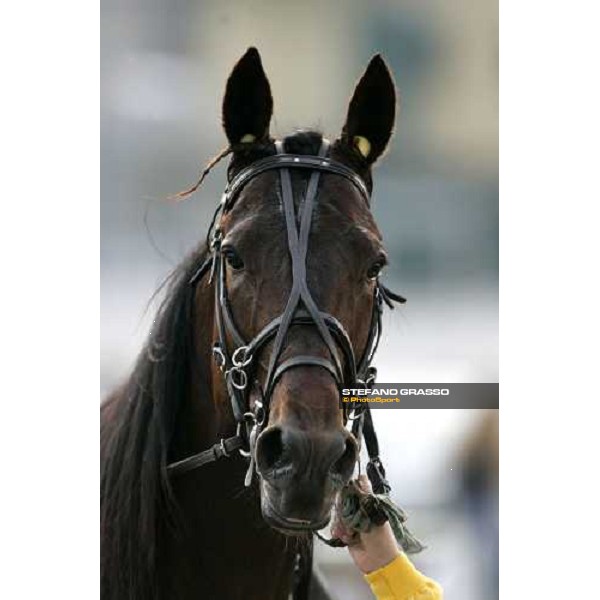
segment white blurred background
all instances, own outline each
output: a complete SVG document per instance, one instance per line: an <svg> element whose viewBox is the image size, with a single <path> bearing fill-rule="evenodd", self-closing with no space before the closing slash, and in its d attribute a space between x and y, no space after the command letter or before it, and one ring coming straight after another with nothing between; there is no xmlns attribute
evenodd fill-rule
<svg viewBox="0 0 600 600"><path fill-rule="evenodd" d="M370 0L284 2L271 0L188 1L178 0L102 0L102 247L101 380L103 393L126 375L151 323L152 308L144 317L145 306L157 285L203 235L225 182L224 167L216 168L195 198L174 206L161 200L195 181L201 166L226 144L220 125L220 104L227 74L249 45L259 47L276 102L272 133L282 135L298 127L318 127L331 139L340 131L350 93L372 54L381 51L394 72L401 99L396 134L375 175L374 210L391 258L386 282L409 299L407 305L385 316L385 334L378 353L379 381L432 382L498 382L498 69L498 9L496 0ZM397 501L409 511L413 530L429 546L414 562L443 585L446 600L492 600L497 598L497 411L438 410L374 411L384 458ZM344 552L318 546L318 559L335 594L347 600L371 597Z"/></svg>

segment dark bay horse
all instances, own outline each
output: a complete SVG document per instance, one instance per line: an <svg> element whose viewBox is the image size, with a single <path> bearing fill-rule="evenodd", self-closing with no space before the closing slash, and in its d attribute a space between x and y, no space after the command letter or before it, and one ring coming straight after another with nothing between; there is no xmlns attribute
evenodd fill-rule
<svg viewBox="0 0 600 600"><path fill-rule="evenodd" d="M378 277L387 260L381 237L370 210L371 167L385 150L393 130L396 98L392 78L382 58L375 55L354 91L341 135L330 145L316 132L298 132L277 143L269 134L273 101L258 52L251 47L236 65L228 79L223 104L223 126L230 145L229 190L210 235L171 275L147 341L129 378L104 401L101 410L101 482L102 598L106 600L284 600L290 595L296 559L311 556L312 532L326 525L336 490L350 479L358 455L357 440L345 427L346 416L339 405L339 383L367 371L378 340L377 318L383 293ZM294 160L297 164L282 169L282 160ZM240 351L238 338L252 341ZM252 360L251 381L244 370ZM197 456L208 458L199 469Z"/></svg>

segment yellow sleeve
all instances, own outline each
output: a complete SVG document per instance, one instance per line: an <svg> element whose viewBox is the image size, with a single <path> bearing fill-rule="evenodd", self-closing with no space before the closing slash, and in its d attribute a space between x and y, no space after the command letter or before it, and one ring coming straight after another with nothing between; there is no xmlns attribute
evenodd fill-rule
<svg viewBox="0 0 600 600"><path fill-rule="evenodd" d="M442 600L442 589L437 583L421 574L404 554L401 554L389 564L382 568L370 573L364 576L378 600Z"/></svg>

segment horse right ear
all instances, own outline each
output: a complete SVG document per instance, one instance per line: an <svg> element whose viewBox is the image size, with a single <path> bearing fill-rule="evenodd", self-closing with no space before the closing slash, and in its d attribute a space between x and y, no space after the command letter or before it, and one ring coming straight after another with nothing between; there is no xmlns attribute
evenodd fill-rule
<svg viewBox="0 0 600 600"><path fill-rule="evenodd" d="M270 85L263 69L260 56L256 48L250 47L234 67L227 81L222 110L222 120L224 129L230 145L234 145L264 140L269 137L269 128L273 107Z"/></svg>
<svg viewBox="0 0 600 600"><path fill-rule="evenodd" d="M365 72L356 87L349 105L345 124L342 133L342 140L348 145L355 148L369 164L374 163L384 151L390 139L394 125L396 104L396 93L392 76L386 64L380 55L375 55L371 60Z"/></svg>

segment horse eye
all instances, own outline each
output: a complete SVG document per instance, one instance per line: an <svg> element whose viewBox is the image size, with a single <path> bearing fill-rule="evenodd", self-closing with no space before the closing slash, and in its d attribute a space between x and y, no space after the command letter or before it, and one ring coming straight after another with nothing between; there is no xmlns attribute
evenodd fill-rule
<svg viewBox="0 0 600 600"><path fill-rule="evenodd" d="M227 246L222 249L225 259L228 264L231 268L235 270L239 270L243 268L244 264L242 260L233 247Z"/></svg>
<svg viewBox="0 0 600 600"><path fill-rule="evenodd" d="M367 272L367 277L369 280L373 280L377 278L381 272L384 267L386 263L384 259L380 258L374 263L370 267Z"/></svg>

